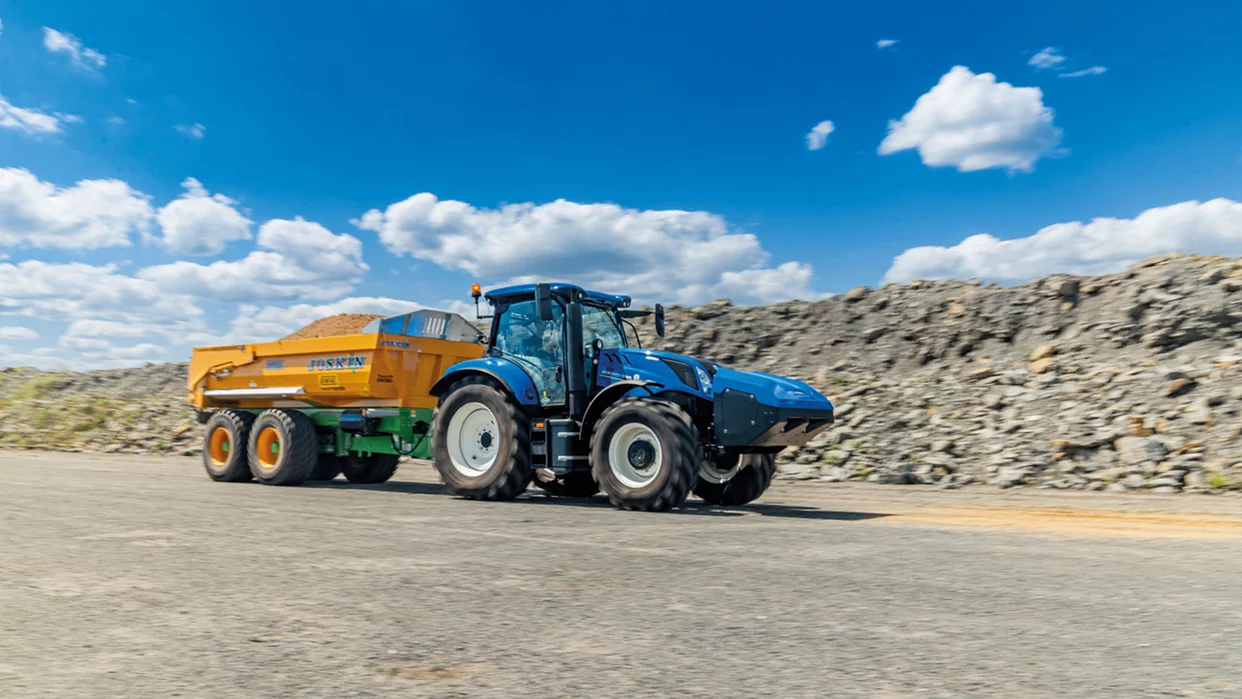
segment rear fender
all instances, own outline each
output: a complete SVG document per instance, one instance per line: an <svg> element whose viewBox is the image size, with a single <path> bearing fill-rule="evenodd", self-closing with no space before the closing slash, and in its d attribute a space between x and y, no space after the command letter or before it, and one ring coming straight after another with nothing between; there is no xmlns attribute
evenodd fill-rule
<svg viewBox="0 0 1242 699"><path fill-rule="evenodd" d="M526 372L510 361L495 357L483 357L454 364L431 388L430 393L436 397L442 397L453 384L469 376L488 376L507 389L522 406L539 406L538 395L534 383Z"/></svg>

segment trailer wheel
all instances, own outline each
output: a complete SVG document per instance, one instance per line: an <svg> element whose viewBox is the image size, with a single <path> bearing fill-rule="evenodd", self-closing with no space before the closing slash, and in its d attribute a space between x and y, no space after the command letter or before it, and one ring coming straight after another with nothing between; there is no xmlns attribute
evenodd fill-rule
<svg viewBox="0 0 1242 699"><path fill-rule="evenodd" d="M343 458L343 472L345 476L351 483L376 484L388 481L396 473L400 456L393 454L376 454L366 456L352 454Z"/></svg>
<svg viewBox="0 0 1242 699"><path fill-rule="evenodd" d="M770 485L776 471L775 456L771 454L724 455L719 461L704 459L700 466L698 483L693 492L706 502L717 505L734 506L747 504L762 495Z"/></svg>
<svg viewBox="0 0 1242 699"><path fill-rule="evenodd" d="M333 480L342 473L344 459L334 454L321 452L318 456L316 465L309 479L311 481L329 481Z"/></svg>
<svg viewBox="0 0 1242 699"><path fill-rule="evenodd" d="M675 404L651 398L632 398L620 401L605 411L591 437L591 461L594 478L613 504L624 509L650 511L664 511L682 504L695 484L698 474L700 449L698 433L689 416Z"/></svg>
<svg viewBox="0 0 1242 699"><path fill-rule="evenodd" d="M522 409L512 398L480 377L471 376L455 383L441 400L432 423L432 440L435 466L449 492L473 499L488 500L512 500L525 491L533 477L530 461L530 426Z"/></svg>
<svg viewBox="0 0 1242 699"><path fill-rule="evenodd" d="M559 475L555 479L548 481L535 477L534 484L551 496L578 498L589 498L600 492L599 486L590 472L586 471L574 471L567 474Z"/></svg>
<svg viewBox="0 0 1242 699"><path fill-rule="evenodd" d="M310 418L301 412L277 409L264 411L255 421L250 432L248 453L250 469L256 480L267 485L298 485L307 480L313 473L318 461L318 445L314 425Z"/></svg>
<svg viewBox="0 0 1242 699"><path fill-rule="evenodd" d="M204 438L203 459L205 470L212 480L224 482L242 482L252 480L252 475L249 468L246 448L252 424L256 418L251 413L227 410L213 414L206 424L206 433Z"/></svg>

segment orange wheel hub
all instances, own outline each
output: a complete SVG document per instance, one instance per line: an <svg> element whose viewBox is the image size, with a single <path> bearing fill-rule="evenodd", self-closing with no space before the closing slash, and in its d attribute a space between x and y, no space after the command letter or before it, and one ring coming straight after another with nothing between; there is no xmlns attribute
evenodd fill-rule
<svg viewBox="0 0 1242 699"><path fill-rule="evenodd" d="M223 466L227 463L231 447L231 441L229 433L227 429L223 427L217 427L211 434L209 442L209 456L214 465L219 466Z"/></svg>
<svg viewBox="0 0 1242 699"><path fill-rule="evenodd" d="M258 436L256 452L259 460L262 467L270 469L276 466L279 458L280 450L280 436L278 432L275 428L267 427Z"/></svg>

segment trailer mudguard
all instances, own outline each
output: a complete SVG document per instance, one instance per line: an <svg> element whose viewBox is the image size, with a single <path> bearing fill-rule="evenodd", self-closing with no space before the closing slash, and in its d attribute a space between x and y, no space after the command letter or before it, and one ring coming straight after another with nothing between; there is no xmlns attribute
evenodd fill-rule
<svg viewBox="0 0 1242 699"><path fill-rule="evenodd" d="M431 388L430 393L438 398L454 383L469 375L484 375L496 380L510 392L522 406L539 406L538 393L534 383L528 374L512 362L499 357L484 357L454 364Z"/></svg>

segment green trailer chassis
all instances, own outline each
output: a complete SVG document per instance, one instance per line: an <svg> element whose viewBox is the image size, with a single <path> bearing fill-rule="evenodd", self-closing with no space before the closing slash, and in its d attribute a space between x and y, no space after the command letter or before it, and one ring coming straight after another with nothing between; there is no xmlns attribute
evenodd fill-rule
<svg viewBox="0 0 1242 699"><path fill-rule="evenodd" d="M366 456L373 454L395 454L424 459L432 458L430 430L434 409L397 409L397 414L374 418L372 428L365 434L342 429L339 424L339 418L346 410L336 409L305 408L297 411L309 416L315 425L319 440L319 452L345 456L351 454ZM244 410L256 415L265 411L260 409Z"/></svg>

